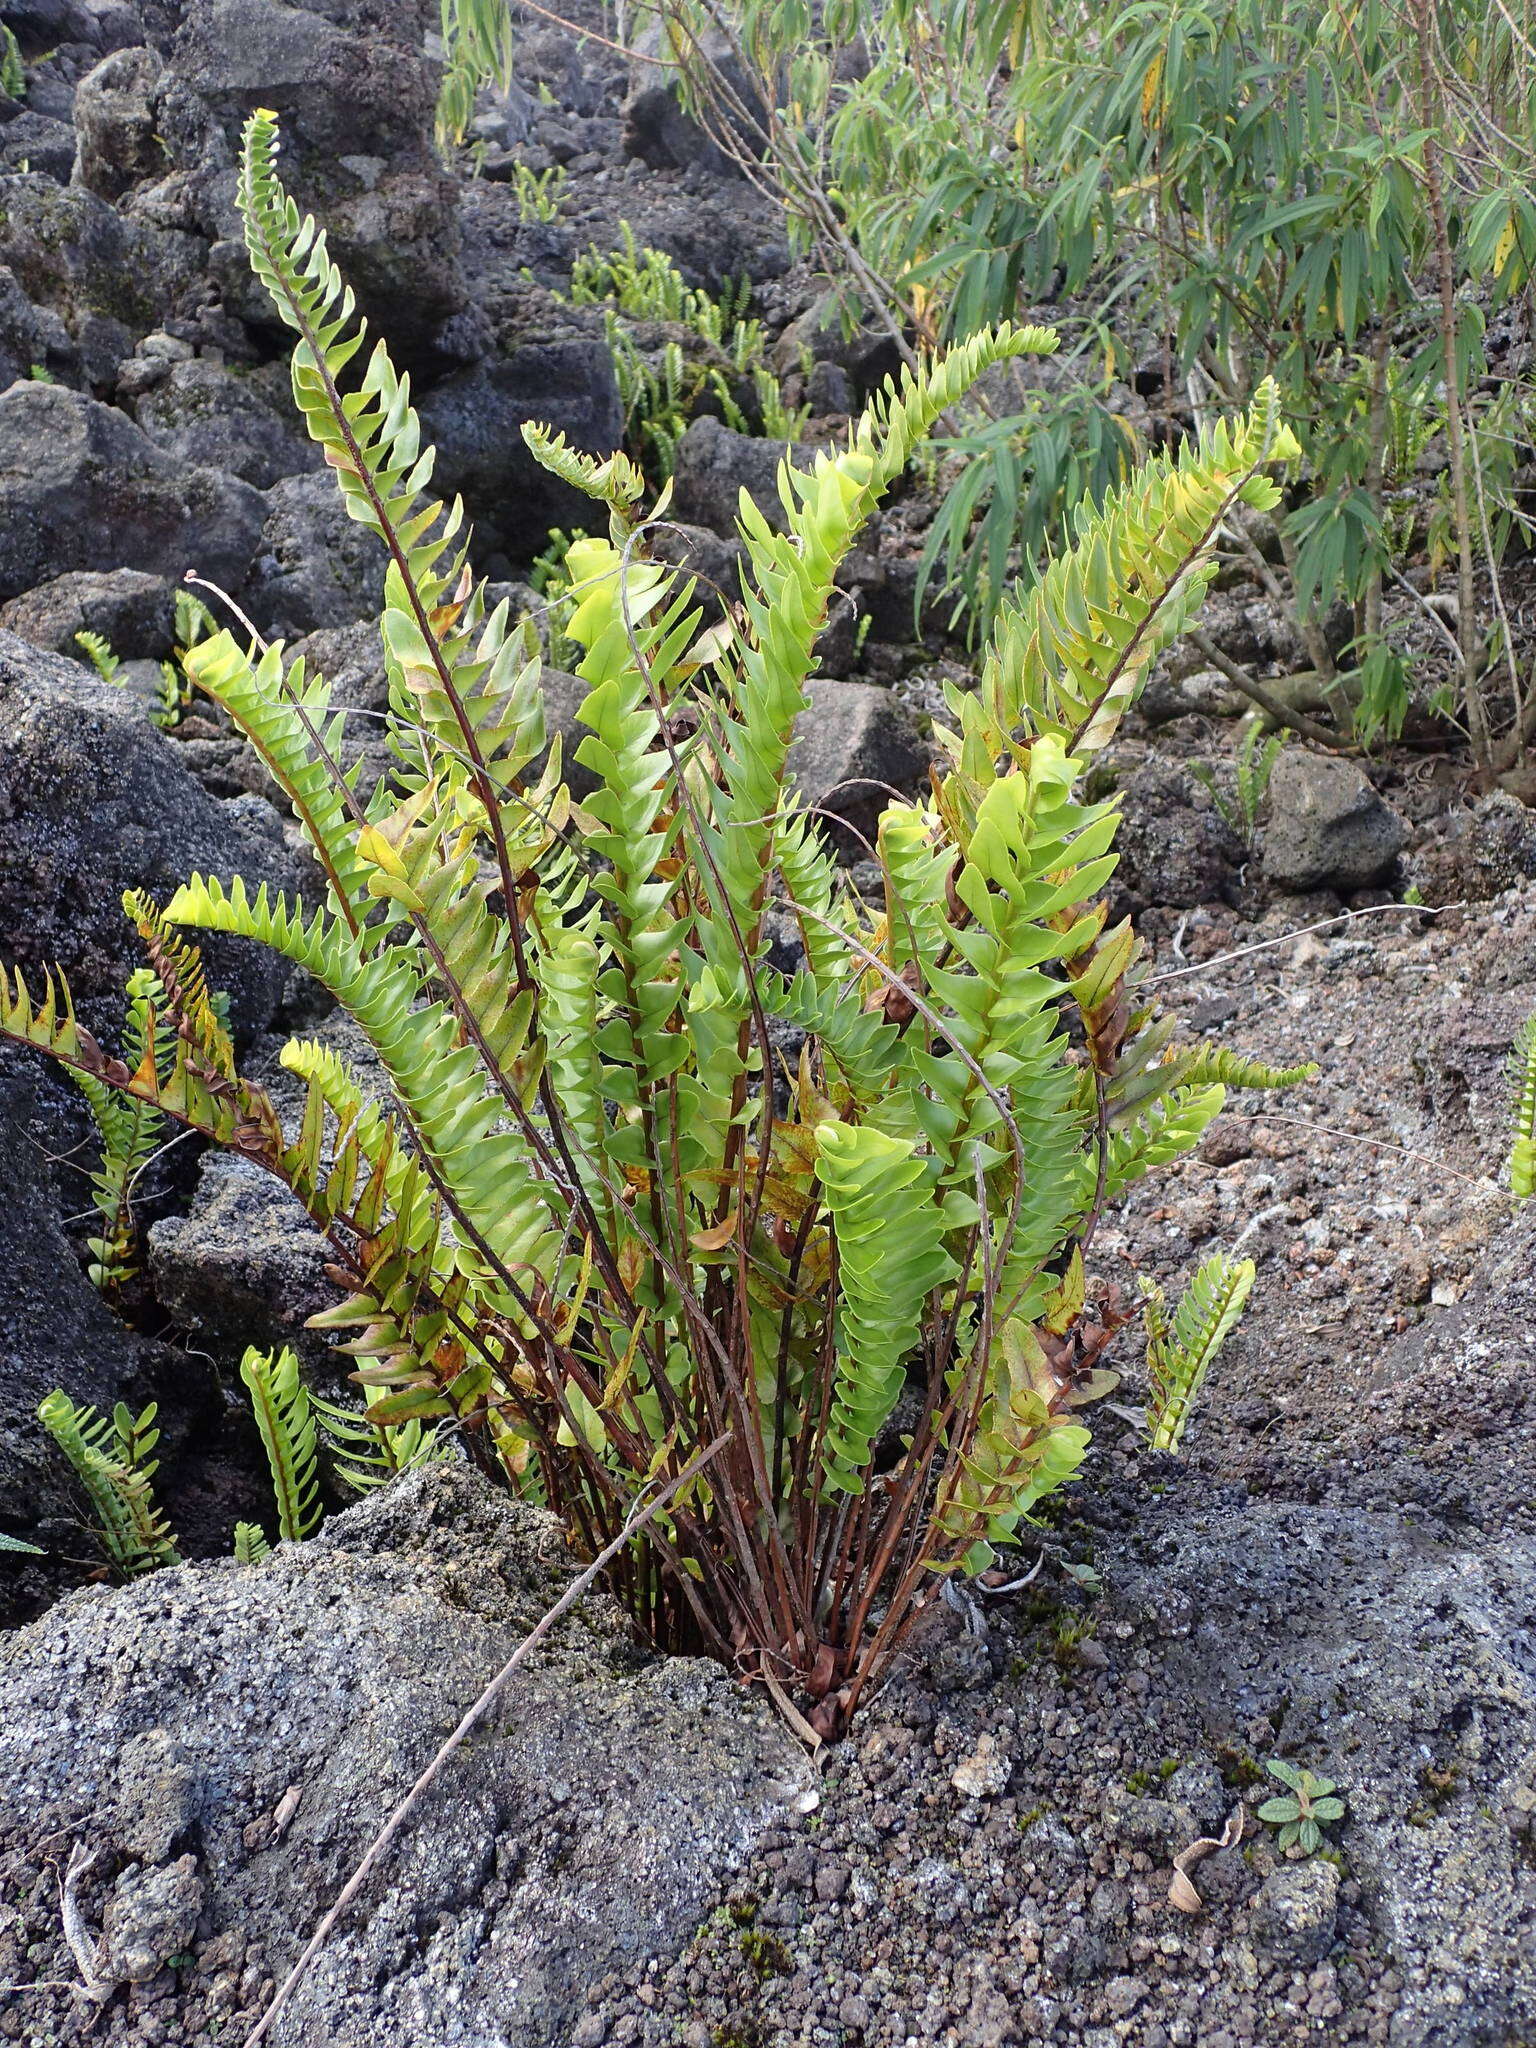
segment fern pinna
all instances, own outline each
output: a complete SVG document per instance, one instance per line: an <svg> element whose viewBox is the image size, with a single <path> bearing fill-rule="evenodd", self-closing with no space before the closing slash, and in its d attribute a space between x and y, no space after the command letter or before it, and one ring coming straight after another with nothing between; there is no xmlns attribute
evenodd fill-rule
<svg viewBox="0 0 1536 2048"><path fill-rule="evenodd" d="M971 340L885 392L837 451L781 476L783 532L744 497L739 521L751 570L729 632L703 631L691 581L648 557L642 477L621 455L599 463L530 428L533 452L607 508L607 535L575 541L567 557L585 698L577 757L596 787L578 805L545 738L537 651L470 574L461 507L435 499L407 384L365 332L319 233L279 184L273 118L248 126L239 194L253 266L294 335L293 392L353 514L388 550L383 620L394 773L373 789L342 768L341 721L323 676L219 633L188 652L194 678L250 738L313 846L328 888L320 908L194 876L163 909L132 901L176 1036L164 1067L113 1061L79 1027L62 984L6 987L0 1029L259 1162L294 1189L329 1242L343 1298L316 1321L342 1334L380 1430L430 1422L564 1520L589 1555L619 1530L640 1488L721 1447L622 1559L617 1588L656 1641L705 1651L781 1687L822 1732L839 1729L944 1571L979 1572L1083 1457L1082 1400L1114 1383L1101 1357L1123 1315L1093 1296L1083 1269L1098 1213L1114 1192L1196 1143L1226 1086L1285 1078L1175 1050L1146 997L1132 932L1105 924L1117 806L1082 795L1083 774L1209 581L1213 540L1236 502L1273 503L1265 467L1293 448L1267 390L1249 416L1149 465L1089 516L1021 604L1005 609L976 694L952 691L943 769L921 801L891 805L878 833L883 902L852 895L795 790L787 762L839 568L862 523L936 421L989 365L1050 346L1044 330L1004 327ZM296 1126L236 1069L188 932L240 933L308 969L357 1020L388 1080L373 1097L333 1050L297 1040L282 1055L307 1092ZM798 923L804 959L788 974L768 960L770 906Z"/></svg>

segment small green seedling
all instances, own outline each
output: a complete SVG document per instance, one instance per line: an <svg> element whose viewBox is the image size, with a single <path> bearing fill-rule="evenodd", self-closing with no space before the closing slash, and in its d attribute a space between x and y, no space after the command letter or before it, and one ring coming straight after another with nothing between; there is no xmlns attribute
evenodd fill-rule
<svg viewBox="0 0 1536 2048"><path fill-rule="evenodd" d="M1287 1794L1271 1798L1258 1808L1258 1818L1279 1828L1279 1846L1283 1851L1297 1844L1308 1856L1317 1852L1322 1844L1322 1827L1343 1818L1346 1803L1335 1795L1334 1781L1317 1777L1280 1759L1266 1761L1265 1770L1290 1789Z"/></svg>

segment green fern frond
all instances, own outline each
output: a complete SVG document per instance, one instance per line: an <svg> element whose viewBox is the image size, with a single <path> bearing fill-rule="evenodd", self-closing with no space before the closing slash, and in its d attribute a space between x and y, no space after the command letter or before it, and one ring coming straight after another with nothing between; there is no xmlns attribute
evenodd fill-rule
<svg viewBox="0 0 1536 2048"><path fill-rule="evenodd" d="M279 1537L287 1541L304 1541L318 1525L323 1511L319 1495L316 1424L310 1395L300 1375L298 1361L291 1349L265 1353L251 1346L242 1359L239 1375L249 1391L254 1418L268 1459L276 1503Z"/></svg>
<svg viewBox="0 0 1536 2048"><path fill-rule="evenodd" d="M478 92L486 85L497 84L504 92L511 82L515 47L509 0L440 0L440 31L445 55L436 111L437 136L440 143L461 143L471 120Z"/></svg>
<svg viewBox="0 0 1536 2048"><path fill-rule="evenodd" d="M255 1523L242 1521L235 1524L233 1543L233 1555L236 1562L249 1565L261 1564L271 1555L272 1547L264 1531Z"/></svg>
<svg viewBox="0 0 1536 2048"><path fill-rule="evenodd" d="M75 644L82 649L102 680L115 686L120 686L122 663L104 636L91 630L81 630L74 635Z"/></svg>
<svg viewBox="0 0 1536 2048"><path fill-rule="evenodd" d="M1211 1365L1240 1317L1257 1272L1253 1260L1232 1260L1218 1251L1200 1266L1171 1319L1166 1317L1161 1291L1144 1282L1144 1292L1149 1305L1147 1362L1150 1390L1147 1414L1148 1439L1151 1449L1173 1452L1178 1450L1196 1398Z"/></svg>
<svg viewBox="0 0 1536 2048"><path fill-rule="evenodd" d="M0 90L17 102L25 100L27 89L25 68L16 36L8 24L0 23Z"/></svg>
<svg viewBox="0 0 1536 2048"><path fill-rule="evenodd" d="M102 1233L86 1241L93 1256L87 1272L93 1283L107 1292L126 1283L134 1275L132 1199L136 1181L161 1142L167 1120L150 1102L112 1087L96 1075L76 1070L72 1076L85 1098L101 1141L101 1157L92 1178L93 1199L102 1221ZM129 1001L123 1036L123 1066L162 1087L174 1066L174 1026L166 1011L164 990L152 970L137 970L126 985Z"/></svg>
<svg viewBox="0 0 1536 2048"><path fill-rule="evenodd" d="M97 1529L111 1564L128 1578L180 1561L170 1529L155 1503L151 1484L157 1465L150 1455L158 1441L153 1404L136 1417L121 1403L111 1419L101 1417L92 1406L74 1403L56 1388L38 1405L38 1418L75 1472L95 1512Z"/></svg>
<svg viewBox="0 0 1536 2048"><path fill-rule="evenodd" d="M1304 1062L1286 1067L1276 1067L1226 1048L1207 1045L1174 1056L1167 1064L1177 1069L1177 1083L1180 1087L1219 1085L1264 1090L1278 1090L1296 1086L1315 1077L1320 1070L1316 1062Z"/></svg>
<svg viewBox="0 0 1536 2048"><path fill-rule="evenodd" d="M1106 496L1101 508L1079 507L1075 542L1054 559L1020 604L1004 604L976 696L951 688L948 700L960 734L951 747L970 775L983 781L1021 739L1053 734L1083 758L1105 746L1149 674L1153 662L1187 622L1214 573L1213 547L1222 523L1238 501L1263 508L1277 501L1277 487L1263 475L1264 466L1299 453L1294 437L1280 420L1278 391L1266 381L1245 418L1234 427L1222 423L1173 455L1154 458Z"/></svg>
<svg viewBox="0 0 1536 2048"><path fill-rule="evenodd" d="M646 480L634 463L620 451L602 459L569 446L564 435L529 421L521 427L522 438L537 462L553 475L594 500L607 504L618 515L627 514L643 495Z"/></svg>
<svg viewBox="0 0 1536 2048"><path fill-rule="evenodd" d="M838 1367L831 1419L822 1443L822 1471L828 1488L853 1494L864 1490L873 1442L894 1408L903 1384L905 1362L917 1345L926 1302L957 1270L944 1249L945 1217L935 1197L933 1178L914 1146L866 1127L827 1122L817 1127L817 1169L836 1236L841 1303L837 1323Z"/></svg>
<svg viewBox="0 0 1536 2048"><path fill-rule="evenodd" d="M329 1451L335 1460L335 1475L354 1492L362 1494L375 1490L397 1474L449 1457L452 1449L439 1428L429 1428L417 1417L396 1425L376 1425L364 1417L316 1395L310 1400Z"/></svg>
<svg viewBox="0 0 1536 2048"><path fill-rule="evenodd" d="M1509 1167L1511 1186L1517 1200L1527 1200L1536 1192L1536 1014L1522 1026L1515 1040L1509 1063L1509 1072L1512 1089L1512 1128Z"/></svg>
<svg viewBox="0 0 1536 2048"><path fill-rule="evenodd" d="M47 1554L42 1547L16 1537L4 1531L0 1531L0 1552L42 1556Z"/></svg>

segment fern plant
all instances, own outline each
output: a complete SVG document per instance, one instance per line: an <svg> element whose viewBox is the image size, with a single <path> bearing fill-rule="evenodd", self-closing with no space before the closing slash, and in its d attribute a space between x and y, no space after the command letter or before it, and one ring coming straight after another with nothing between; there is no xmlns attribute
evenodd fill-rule
<svg viewBox="0 0 1536 2048"><path fill-rule="evenodd" d="M122 663L104 635L90 630L80 630L73 638L102 680L115 686L120 686Z"/></svg>
<svg viewBox="0 0 1536 2048"><path fill-rule="evenodd" d="M1149 1388L1147 1423L1149 1446L1156 1451L1178 1451L1195 1402L1212 1363L1243 1312L1257 1272L1252 1260L1232 1260L1219 1251L1201 1265L1170 1318L1162 1289L1143 1280Z"/></svg>
<svg viewBox="0 0 1536 2048"><path fill-rule="evenodd" d="M1536 1015L1532 1015L1522 1027L1516 1038L1509 1060L1509 1074L1512 1090L1512 1133L1508 1164L1512 1191L1518 1200L1528 1200L1536 1190Z"/></svg>
<svg viewBox="0 0 1536 2048"><path fill-rule="evenodd" d="M94 1074L76 1069L73 1076L86 1100L101 1142L100 1161L92 1179L93 1198L102 1223L99 1233L86 1241L91 1257L87 1272L94 1285L109 1293L120 1289L136 1272L132 1201L135 1184L162 1140L167 1120L150 1100L113 1089ZM170 1059L170 1040L174 1027L166 1013L164 989L151 969L139 969L130 977L122 1046L123 1061L132 1072L165 1071Z"/></svg>
<svg viewBox="0 0 1536 2048"><path fill-rule="evenodd" d="M461 508L436 500L408 389L365 332L320 234L279 183L273 116L248 124L238 193L253 267L294 336L293 394L354 516L389 554L382 620L395 775L370 791L338 763L339 719L322 676L221 633L191 650L194 679L254 742L314 849L328 889L321 908L195 876L164 907L130 903L178 1030L168 1071L133 1073L82 1031L62 983L4 982L0 1027L268 1169L295 1192L328 1242L345 1297L314 1320L344 1337L376 1428L439 1423L519 1491L557 1511L588 1555L618 1534L642 1486L708 1459L614 1567L614 1585L656 1641L709 1653L790 1693L821 1732L841 1728L944 1573L980 1571L1080 1464L1089 1436L1078 1409L1112 1380L1101 1359L1116 1317L1097 1313L1084 1259L1107 1200L1199 1139L1231 1081L1275 1079L1248 1063L1171 1046L1128 925L1106 926L1117 804L1084 797L1082 778L1210 580L1214 539L1235 505L1275 502L1267 467L1294 449L1267 387L1247 415L1137 473L1080 522L1028 595L1003 609L975 694L955 689L929 794L888 807L877 832L883 904L850 893L787 768L839 567L861 525L927 433L988 365L1050 346L1039 328L981 333L887 391L837 451L781 476L784 532L743 498L744 598L739 619L704 631L690 581L647 555L643 476L622 454L600 463L528 428L538 459L607 509L608 529L569 548L590 795L576 805L545 739L537 651L470 574ZM356 1020L387 1079L379 1099L330 1047L294 1039L281 1060L305 1091L296 1122L236 1066L190 933L237 933L308 969ZM795 921L804 957L793 973L768 959L770 905Z"/></svg>
<svg viewBox="0 0 1536 2048"><path fill-rule="evenodd" d="M27 87L24 64L14 31L6 24L0 23L0 90L16 102L26 98Z"/></svg>
<svg viewBox="0 0 1536 2048"><path fill-rule="evenodd" d="M113 1569L127 1579L179 1560L171 1532L154 1501L152 1483L159 1462L152 1456L159 1439L153 1403L136 1416L120 1402L110 1418L100 1416L92 1406L73 1403L61 1390L54 1390L39 1404L38 1418L74 1471L93 1509L96 1529Z"/></svg>
<svg viewBox="0 0 1536 2048"><path fill-rule="evenodd" d="M1259 818L1276 761L1287 740L1284 732L1265 733L1260 720L1249 721L1240 740L1234 763L1234 794L1229 796L1206 763L1191 763L1191 772L1211 794L1221 814L1251 849L1257 836Z"/></svg>

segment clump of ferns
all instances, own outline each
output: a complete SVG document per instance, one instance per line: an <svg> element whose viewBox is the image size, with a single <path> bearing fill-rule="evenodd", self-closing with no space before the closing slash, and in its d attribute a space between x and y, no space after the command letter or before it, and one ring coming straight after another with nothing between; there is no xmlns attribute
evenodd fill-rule
<svg viewBox="0 0 1536 2048"><path fill-rule="evenodd" d="M163 908L132 906L176 1031L170 1070L135 1074L81 1029L62 983L4 982L0 1028L261 1164L292 1188L328 1241L343 1299L314 1320L345 1338L374 1429L441 1425L487 1470L557 1513L588 1556L618 1534L642 1490L706 1460L615 1563L613 1585L655 1643L713 1654L831 1735L882 1674L943 1575L984 1572L1079 1468L1089 1441L1081 1402L1105 1390L1113 1332L1086 1311L1097 1220L1131 1183L1196 1145L1230 1085L1284 1079L1217 1053L1176 1047L1151 1002L1134 935L1105 914L1118 808L1082 795L1084 775L1209 583L1212 546L1236 503L1274 504L1267 466L1295 451L1267 387L1249 414L1146 466L1079 519L1057 559L1000 617L974 692L954 690L929 792L887 807L876 838L883 902L850 892L787 768L840 566L861 526L932 426L990 364L1051 347L1046 330L1006 327L977 336L888 389L836 450L781 476L782 532L743 500L744 596L725 627L704 627L691 580L647 557L643 477L623 455L599 462L529 428L539 460L606 508L609 529L570 548L590 794L577 803L546 740L537 650L470 573L460 507L435 500L408 388L364 331L320 235L278 182L274 118L249 123L238 190L253 267L295 336L293 393L354 517L383 541L393 778L369 790L337 763L342 718L321 675L221 632L190 652L194 680L253 742L314 849L329 889L323 908L194 876ZM201 928L259 940L318 978L364 1033L388 1082L376 1099L332 1048L298 1038L281 1055L306 1097L294 1123L237 1067L190 934ZM792 973L769 961L769 907L797 925L804 954ZM913 1420L893 1443L890 1425L908 1386ZM787 1030L801 1046L787 1073L775 1048Z"/></svg>
<svg viewBox="0 0 1536 2048"><path fill-rule="evenodd" d="M449 1454L441 1433L415 1420L378 1428L340 1404L323 1399L306 1387L294 1351L247 1349L239 1369L271 1479L277 1540L301 1542L316 1532L325 1510L320 1453L324 1446L335 1482L351 1495L364 1495L400 1472ZM153 1496L160 1433L154 1403L135 1416L120 1402L109 1419L55 1389L38 1405L39 1420L76 1475L92 1514L93 1530L111 1570L124 1580L181 1561L171 1526ZM239 1562L260 1563L273 1546L261 1524L240 1521L234 1529L233 1552Z"/></svg>
<svg viewBox="0 0 1536 2048"><path fill-rule="evenodd" d="M570 297L574 304L600 306L626 421L625 444L651 482L659 485L672 475L680 442L692 417L710 408L733 430L749 434L756 426L771 439L797 440L810 416L809 405L791 408L767 359L762 323L746 314L750 281L728 282L718 297L687 284L665 252L638 246L630 224L623 222L621 248L604 255L591 247L573 265ZM676 338L663 338L656 346L643 345L628 323L636 321L685 328L702 348L686 350Z"/></svg>

